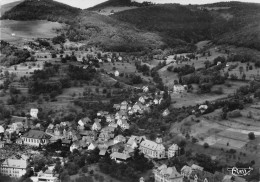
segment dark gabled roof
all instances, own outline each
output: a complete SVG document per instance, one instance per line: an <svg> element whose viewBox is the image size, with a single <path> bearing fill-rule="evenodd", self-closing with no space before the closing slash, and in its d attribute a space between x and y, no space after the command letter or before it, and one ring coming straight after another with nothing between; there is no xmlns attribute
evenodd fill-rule
<svg viewBox="0 0 260 182"><path fill-rule="evenodd" d="M51 136L42 131L38 130L30 130L29 132L25 133L22 137L30 138L39 139L50 139L51 137Z"/></svg>

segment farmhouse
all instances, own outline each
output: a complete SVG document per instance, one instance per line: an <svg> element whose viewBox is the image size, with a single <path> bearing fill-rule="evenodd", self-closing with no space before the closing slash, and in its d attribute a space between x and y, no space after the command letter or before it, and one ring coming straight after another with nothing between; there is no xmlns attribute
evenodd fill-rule
<svg viewBox="0 0 260 182"><path fill-rule="evenodd" d="M177 171L175 167L167 167L164 163L163 165L153 170L153 171L155 178L155 182L183 182L183 176L179 173Z"/></svg>
<svg viewBox="0 0 260 182"><path fill-rule="evenodd" d="M173 145L169 147L167 154L168 154L168 158L170 158L178 155L179 151L179 148L177 144L173 144Z"/></svg>
<svg viewBox="0 0 260 182"><path fill-rule="evenodd" d="M133 149L137 148L140 143L146 139L145 136L131 136L127 142L126 146Z"/></svg>
<svg viewBox="0 0 260 182"><path fill-rule="evenodd" d="M50 140L51 136L46 134L45 132L37 130L30 130L30 131L24 134L21 138L23 142L23 144L28 145L37 146L41 145L45 145L49 143L49 138Z"/></svg>
<svg viewBox="0 0 260 182"><path fill-rule="evenodd" d="M33 107L30 111L30 116L33 118L38 118L38 116L37 116L39 111L37 110L39 109L35 109Z"/></svg>
<svg viewBox="0 0 260 182"><path fill-rule="evenodd" d="M96 131L101 129L101 125L97 120L92 126L92 128L91 129Z"/></svg>
<svg viewBox="0 0 260 182"><path fill-rule="evenodd" d="M18 160L19 159L9 159L11 158L7 159L1 164L0 173L5 176L10 176L16 178L18 178L25 174L26 172L27 163L26 160L22 159Z"/></svg>
<svg viewBox="0 0 260 182"><path fill-rule="evenodd" d="M165 117L168 116L170 113L169 109L168 109L164 110L165 111L161 114Z"/></svg>
<svg viewBox="0 0 260 182"><path fill-rule="evenodd" d="M182 93L185 91L187 86L185 85L174 85L173 88L173 93L177 94Z"/></svg>
<svg viewBox="0 0 260 182"><path fill-rule="evenodd" d="M157 137L156 142L148 140L145 140L141 142L139 149L147 156L153 158L159 158L157 159L165 158L165 148L162 143L162 139Z"/></svg>
<svg viewBox="0 0 260 182"><path fill-rule="evenodd" d="M143 86L142 88L143 92L148 92L149 91L149 87L147 86Z"/></svg>
<svg viewBox="0 0 260 182"><path fill-rule="evenodd" d="M119 72L117 69L114 73L115 77L118 77L120 73Z"/></svg>

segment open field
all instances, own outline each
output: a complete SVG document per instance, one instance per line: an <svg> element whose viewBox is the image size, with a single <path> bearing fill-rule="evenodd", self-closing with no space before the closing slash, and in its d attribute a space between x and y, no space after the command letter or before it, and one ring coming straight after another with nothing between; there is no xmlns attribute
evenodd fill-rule
<svg viewBox="0 0 260 182"><path fill-rule="evenodd" d="M1 20L0 23L1 32L1 36L0 39L3 40L11 42L16 42L23 41L24 39L45 38L51 38L55 36L56 36L56 34L55 29L59 29L65 26L61 24L56 22L51 22L43 20L31 21L23 21L5 20Z"/></svg>
<svg viewBox="0 0 260 182"><path fill-rule="evenodd" d="M242 125L234 122L230 119L226 120L221 120L219 110L201 117L190 116L186 118L180 123L174 123L171 128L172 134L181 137L185 137L187 133L192 137L199 139L197 143L188 142L187 149L200 153L204 153L209 155L215 158L220 162L226 163L227 162L231 165L238 160L242 162L249 162L252 160L254 160L259 168L260 164L260 127ZM249 140L248 135L249 132L254 132L256 137L254 140ZM205 142L209 144L209 148L205 149L203 146ZM230 149L234 149L236 153L229 153ZM243 119L247 122L247 117ZM195 122L195 120L199 120L199 122ZM229 123L233 123L232 125Z"/></svg>
<svg viewBox="0 0 260 182"><path fill-rule="evenodd" d="M243 74L245 74L246 75L245 80L253 80L255 75L260 75L260 68L255 68L255 66L253 66L253 69L251 70L247 69L247 63L238 63L238 66L234 69L230 71L229 70L229 75L233 74L237 76L239 78L237 79L242 79ZM237 63L238 62L233 62L235 63L228 62L229 65L236 65ZM228 71L228 67L226 67L225 70L225 72ZM254 65L255 64L251 63L250 65ZM241 73L240 71L241 68Z"/></svg>
<svg viewBox="0 0 260 182"><path fill-rule="evenodd" d="M38 61L34 62L30 62L22 63L17 65L9 66L11 67L6 67L0 66L0 68L4 73L4 71L8 71L10 74L13 73L15 74L17 78L19 78L23 76L28 76L34 72L35 70L39 70L43 69L44 61Z"/></svg>
<svg viewBox="0 0 260 182"><path fill-rule="evenodd" d="M205 102L206 101L213 101L219 99L225 98L229 95L235 93L236 90L240 87L247 84L246 82L236 81L237 82L231 81L227 81L228 84L216 85L212 87L212 90L215 90L220 87L223 89L223 94L220 95L212 93L204 94L198 94L196 93L198 89L198 85L194 84L192 84L193 88L193 93L185 93L179 94L171 93L172 103L173 101L172 107L179 108L185 106L192 106L197 104L201 104Z"/></svg>

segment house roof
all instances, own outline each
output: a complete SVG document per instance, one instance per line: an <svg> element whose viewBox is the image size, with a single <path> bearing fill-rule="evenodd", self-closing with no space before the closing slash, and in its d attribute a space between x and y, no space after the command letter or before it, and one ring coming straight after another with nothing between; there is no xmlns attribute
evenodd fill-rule
<svg viewBox="0 0 260 182"><path fill-rule="evenodd" d="M147 140L145 140L141 142L140 146L146 148L153 150L165 150L165 147L161 144L159 144L153 141Z"/></svg>
<svg viewBox="0 0 260 182"><path fill-rule="evenodd" d="M114 132L115 128L110 126L105 126L107 127L102 128L101 132Z"/></svg>
<svg viewBox="0 0 260 182"><path fill-rule="evenodd" d="M45 132L37 130L30 130L30 131L24 134L23 137L29 138L40 139L50 139L51 137L51 136L46 134Z"/></svg>
<svg viewBox="0 0 260 182"><path fill-rule="evenodd" d="M146 138L145 136L136 136L132 135L127 142L128 145L132 145L134 143L132 142L140 143L143 139L147 139Z"/></svg>
<svg viewBox="0 0 260 182"><path fill-rule="evenodd" d="M96 125L97 128L101 128L101 124L100 123L96 121L93 125L92 127Z"/></svg>
<svg viewBox="0 0 260 182"><path fill-rule="evenodd" d="M191 168L194 170L198 170L203 171L203 167L199 166L195 164L192 164Z"/></svg>
<svg viewBox="0 0 260 182"><path fill-rule="evenodd" d="M71 140L66 139L62 139L62 143L65 144L70 144L71 142Z"/></svg>
<svg viewBox="0 0 260 182"><path fill-rule="evenodd" d="M94 131L88 130L82 130L84 131L80 131L79 134L83 136L96 136L96 133Z"/></svg>
<svg viewBox="0 0 260 182"><path fill-rule="evenodd" d="M204 182L205 178L206 180L207 178L208 182L213 182L215 181L215 177L214 174L211 173L206 171L197 170L193 170L190 176L191 179L195 179L195 175L198 179L198 182Z"/></svg>
<svg viewBox="0 0 260 182"><path fill-rule="evenodd" d="M110 156L112 158L120 159L122 160L126 160L131 157L129 156L131 155L122 153L117 152L113 152Z"/></svg>
<svg viewBox="0 0 260 182"><path fill-rule="evenodd" d="M122 141L126 141L126 138L122 135L118 135L113 139L115 140Z"/></svg>
<svg viewBox="0 0 260 182"><path fill-rule="evenodd" d="M178 145L176 144L174 144L170 146L168 150L174 150L175 151L179 149Z"/></svg>
<svg viewBox="0 0 260 182"><path fill-rule="evenodd" d="M7 159L2 163L2 165L14 168L21 168L25 169L27 167L27 163L26 160L10 159L11 158Z"/></svg>
<svg viewBox="0 0 260 182"><path fill-rule="evenodd" d="M160 174L164 176L168 176L169 179L179 178L183 176L179 173L177 171L175 167L170 167L166 168L168 167L164 164L163 165L157 168L157 170Z"/></svg>
<svg viewBox="0 0 260 182"><path fill-rule="evenodd" d="M0 133L4 133L5 130L1 124L0 127Z"/></svg>
<svg viewBox="0 0 260 182"><path fill-rule="evenodd" d="M101 149L99 153L99 155L100 155L104 156L106 153L106 149Z"/></svg>

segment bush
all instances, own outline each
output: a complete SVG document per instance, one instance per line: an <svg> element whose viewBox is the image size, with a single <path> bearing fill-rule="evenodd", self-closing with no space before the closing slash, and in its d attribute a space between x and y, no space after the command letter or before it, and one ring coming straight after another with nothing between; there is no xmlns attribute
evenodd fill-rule
<svg viewBox="0 0 260 182"><path fill-rule="evenodd" d="M192 139L192 143L197 143L198 141L198 139L193 137Z"/></svg>
<svg viewBox="0 0 260 182"><path fill-rule="evenodd" d="M230 77L231 80L238 80L238 76L234 74L231 74Z"/></svg>
<svg viewBox="0 0 260 182"><path fill-rule="evenodd" d="M255 134L252 132L251 131L248 135L248 137L250 140L254 140L255 138Z"/></svg>
<svg viewBox="0 0 260 182"><path fill-rule="evenodd" d="M217 89L213 91L214 93L219 95L223 94L223 88L222 87L218 87Z"/></svg>
<svg viewBox="0 0 260 182"><path fill-rule="evenodd" d="M208 143L204 143L203 146L205 148L209 148L209 144Z"/></svg>
<svg viewBox="0 0 260 182"><path fill-rule="evenodd" d="M240 111L239 110L235 110L233 111L232 111L228 113L228 117L232 118L236 118L242 116Z"/></svg>

